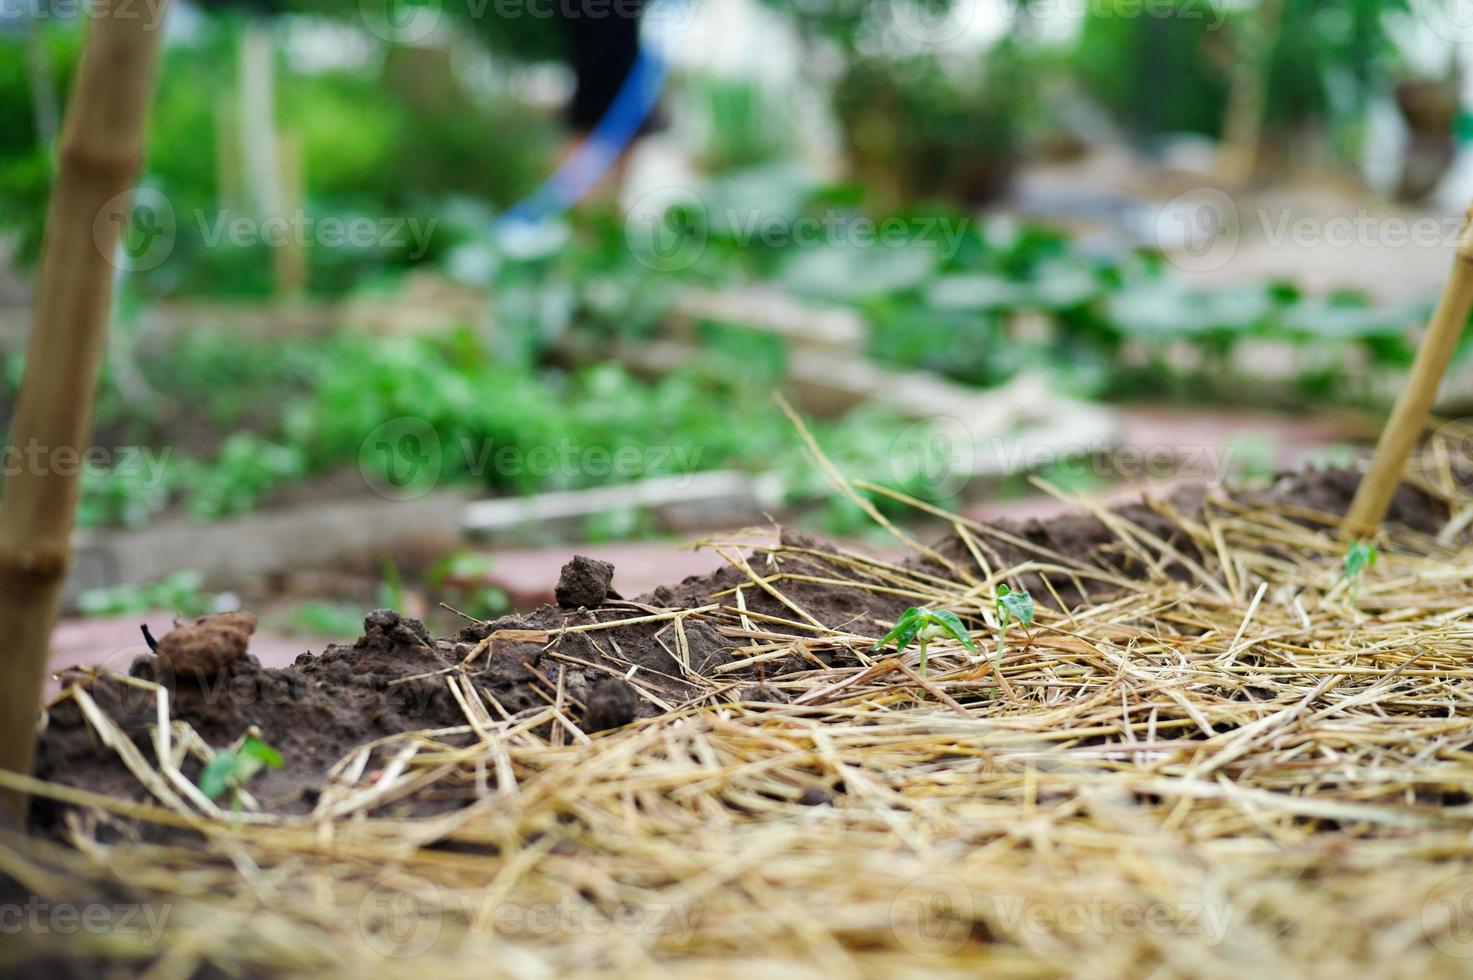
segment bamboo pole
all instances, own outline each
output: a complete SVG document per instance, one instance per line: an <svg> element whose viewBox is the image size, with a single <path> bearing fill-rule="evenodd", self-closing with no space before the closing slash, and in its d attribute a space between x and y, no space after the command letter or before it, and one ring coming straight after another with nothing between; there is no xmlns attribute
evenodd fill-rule
<svg viewBox="0 0 1473 980"><path fill-rule="evenodd" d="M298 227L294 219L302 213L305 203L303 156L304 152L303 141L295 131L285 130L278 134L277 144L279 153L281 208L280 216L287 222L288 234L279 247L274 250L273 267L276 291L279 298L300 298L306 291L309 269L306 246L292 230Z"/></svg>
<svg viewBox="0 0 1473 980"><path fill-rule="evenodd" d="M1409 377L1378 442L1370 470L1360 484L1341 529L1346 537L1366 537L1374 533L1385 517L1400 480L1402 469L1421 435L1441 383L1473 307L1473 207L1469 208L1463 224L1452 270L1426 334L1421 343Z"/></svg>
<svg viewBox="0 0 1473 980"><path fill-rule="evenodd" d="M159 48L164 0L147 15L129 0L98 0L65 118L39 276L34 321L28 344L24 376L12 429L13 452L0 511L0 661L5 667L0 687L0 768L28 775L33 762L35 727L50 634L58 610L76 504L80 451L90 432L97 374L105 343L119 237L131 215L131 190L140 165L146 116ZM0 802L24 822L25 799L18 792L4 791Z"/></svg>
<svg viewBox="0 0 1473 980"><path fill-rule="evenodd" d="M1247 40L1241 44L1238 61L1231 71L1219 166L1225 180L1231 184L1246 184L1251 182L1259 165L1272 57L1282 30L1285 0L1263 0L1251 21Z"/></svg>

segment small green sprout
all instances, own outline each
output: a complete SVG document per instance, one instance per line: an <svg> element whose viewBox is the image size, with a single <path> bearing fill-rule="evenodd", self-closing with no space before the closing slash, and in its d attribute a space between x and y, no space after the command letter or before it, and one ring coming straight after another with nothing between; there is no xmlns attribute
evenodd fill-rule
<svg viewBox="0 0 1473 980"><path fill-rule="evenodd" d="M1365 569L1375 565L1377 558L1377 550L1375 545L1358 541L1351 545L1344 559L1344 576L1352 582L1356 582Z"/></svg>
<svg viewBox="0 0 1473 980"><path fill-rule="evenodd" d="M999 638L996 659L996 666L1000 673L1008 627L1011 621L1016 620L1025 627L1033 625L1035 609L1032 597L1026 590L1012 590L1005 584L999 584L997 591L996 609L999 622Z"/></svg>
<svg viewBox="0 0 1473 980"><path fill-rule="evenodd" d="M1375 545L1360 540L1351 544L1344 559L1344 577L1349 584L1349 591L1353 602L1355 601L1363 572L1368 568L1375 565L1377 558L1377 550Z"/></svg>
<svg viewBox="0 0 1473 980"><path fill-rule="evenodd" d="M877 649L893 641L898 655L914 640L918 641L920 650L919 673L924 677L927 672L927 643L929 639L938 639L948 635L956 639L969 649L975 651L976 647L965 626L955 613L945 610L931 610L912 607L901 614L892 630L875 645Z"/></svg>
<svg viewBox="0 0 1473 980"><path fill-rule="evenodd" d="M231 793L233 809L238 812L240 808L240 793L245 784L264 767L282 768L285 762L278 751L255 735L246 735L236 746L219 750L201 772L198 783L201 792L213 801L228 789Z"/></svg>

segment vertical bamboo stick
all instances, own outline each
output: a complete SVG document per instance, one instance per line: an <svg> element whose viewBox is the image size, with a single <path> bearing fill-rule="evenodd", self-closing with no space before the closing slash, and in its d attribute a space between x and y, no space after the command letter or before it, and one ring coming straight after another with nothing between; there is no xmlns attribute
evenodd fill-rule
<svg viewBox="0 0 1473 980"><path fill-rule="evenodd" d="M129 0L98 0L67 109L38 282L35 314L12 434L19 469L7 478L0 506L0 752L0 767L29 775L33 759L35 726L50 633L58 610L78 492L76 460L90 431L96 381L104 346L119 235L131 216L131 190L139 169L145 123L162 28L162 16L148 16ZM23 821L25 800L16 793L0 793L0 802Z"/></svg>
<svg viewBox="0 0 1473 980"><path fill-rule="evenodd" d="M1272 57L1283 26L1285 0L1262 0L1247 32L1247 40L1240 42L1237 63L1231 71L1219 166L1225 180L1231 184L1247 184L1252 180L1259 163Z"/></svg>
<svg viewBox="0 0 1473 980"><path fill-rule="evenodd" d="M1373 534L1385 517L1406 462L1423 429L1442 380L1473 307L1473 207L1469 209L1462 228L1452 271L1419 349L1406 384L1381 435L1369 472L1361 482L1341 530L1347 537L1364 537Z"/></svg>
<svg viewBox="0 0 1473 980"><path fill-rule="evenodd" d="M303 142L295 131L285 130L278 134L278 140L282 217L287 221L288 235L273 254L275 284L278 297L294 299L302 296L307 288L309 267L306 246L297 235L298 221L305 206Z"/></svg>

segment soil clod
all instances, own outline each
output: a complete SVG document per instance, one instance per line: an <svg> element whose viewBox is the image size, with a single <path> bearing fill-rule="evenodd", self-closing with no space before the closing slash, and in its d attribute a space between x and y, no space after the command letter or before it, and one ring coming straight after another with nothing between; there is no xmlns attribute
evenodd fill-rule
<svg viewBox="0 0 1473 980"><path fill-rule="evenodd" d="M157 642L156 652L162 665L180 678L210 679L220 675L246 655L250 638L256 627L256 617L250 612L234 612L203 617L190 624L179 626Z"/></svg>
<svg viewBox="0 0 1473 980"><path fill-rule="evenodd" d="M555 594L558 605L568 609L600 607L609 597L620 598L611 588L614 566L610 563L578 554L562 567Z"/></svg>
<svg viewBox="0 0 1473 980"><path fill-rule="evenodd" d="M583 730L589 734L623 727L635 719L638 701L634 690L629 683L621 678L608 678L594 683L589 695L582 725Z"/></svg>

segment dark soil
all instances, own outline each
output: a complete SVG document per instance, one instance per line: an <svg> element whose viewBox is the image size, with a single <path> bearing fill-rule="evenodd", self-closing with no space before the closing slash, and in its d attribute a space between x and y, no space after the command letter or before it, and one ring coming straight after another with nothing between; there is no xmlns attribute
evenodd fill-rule
<svg viewBox="0 0 1473 980"><path fill-rule="evenodd" d="M494 630L550 631L550 637L501 637L473 661L467 676L493 714L508 717L559 703L590 734L630 723L704 698L776 703L788 698L769 682L798 670L858 662L841 644L720 676L718 691L689 679L676 651L685 650L691 672L709 677L751 639L723 632L736 623L729 617L692 616L683 620L683 645L670 619L576 634L556 632L566 627L628 619L670 609L689 609L710 603L714 595L743 584L748 611L792 621L798 616L731 567L626 602L610 591L613 567L578 556L565 568L557 589L559 603L464 629L457 635L433 639L423 624L383 609L366 617L363 636L351 645L331 645L319 656L304 654L288 669L266 669L247 650L255 619L248 614L229 614L183 625L159 641L157 655L138 658L130 673L166 686L173 718L185 720L212 746L227 746L253 726L288 760L284 769L262 771L248 787L265 809L304 814L314 807L330 766L355 747L391 734L465 726L465 716L442 676L466 660ZM147 795L113 750L101 745L75 700L63 695L50 709L35 765L37 778L141 800ZM1145 571L1109 528L1092 515L1072 513L1053 520L999 524L999 530L1074 559L1139 578ZM825 625L879 637L908 602L870 591L786 580L783 592ZM1328 515L1344 514L1355 488L1357 475L1335 470L1286 476L1268 490L1233 495L1239 503L1287 505ZM76 680L151 760L156 709L153 693L112 679L77 676ZM749 560L759 575L778 571L829 579L860 575L821 543L788 531L783 554L759 552ZM1394 499L1391 520L1423 533L1437 532L1449 518L1445 503L1405 486ZM1201 557L1167 517L1145 503L1121 507L1116 512L1193 558ZM464 800L451 794L390 804L393 813L412 815L453 808L470 799L468 788ZM996 567L1007 567L1037 556L1016 545L989 535L983 543ZM63 824L63 806L37 797L32 812L34 828L55 834ZM1092 583L1083 597L1074 583L1049 582L1064 603L1109 598ZM1169 501L1181 514L1201 514L1205 492L1190 488ZM958 566L973 567L970 552L956 539L936 543L936 550ZM934 559L919 558L916 567L942 573ZM446 734L450 744L466 744L471 735ZM1049 591L1034 592L1041 605L1054 603ZM194 780L200 766L191 760L183 773ZM770 620L758 620L777 633L790 630ZM1186 578L1185 569L1167 566L1168 574Z"/></svg>

